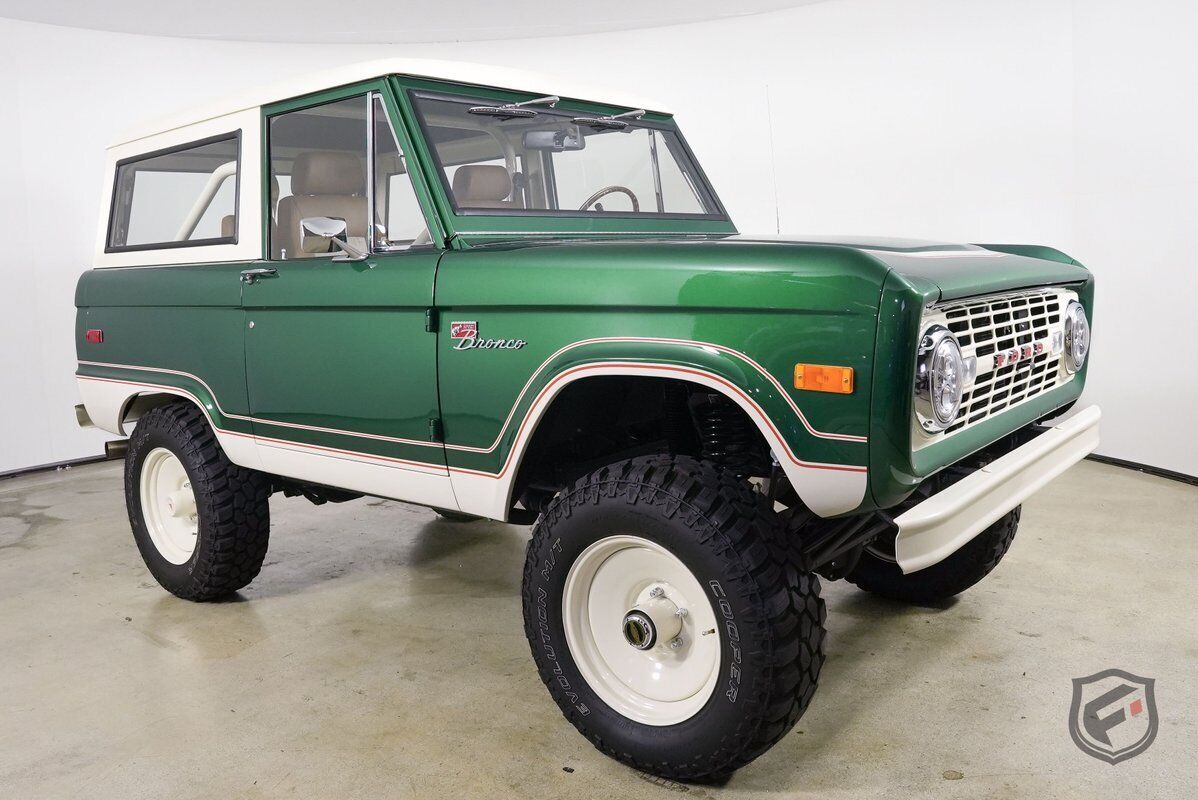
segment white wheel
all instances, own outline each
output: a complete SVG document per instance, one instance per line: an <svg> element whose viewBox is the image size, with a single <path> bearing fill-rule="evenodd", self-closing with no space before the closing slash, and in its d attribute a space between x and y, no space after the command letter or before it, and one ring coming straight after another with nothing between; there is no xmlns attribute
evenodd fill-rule
<svg viewBox="0 0 1198 800"><path fill-rule="evenodd" d="M682 561L658 544L636 536L618 535L597 540L581 553L566 576L563 599L563 623L567 643L582 676L604 702L623 716L647 725L664 726L685 721L700 711L710 698L719 678L721 648L715 612L702 586Z"/></svg>
<svg viewBox="0 0 1198 800"><path fill-rule="evenodd" d="M269 543L269 498L272 488L270 476L232 464L221 449L200 407L187 402L173 402L152 408L138 420L126 453L124 490L134 539L149 571L163 587L180 598L199 601L225 597L249 584L260 571Z"/></svg>
<svg viewBox="0 0 1198 800"><path fill-rule="evenodd" d="M195 495L183 464L170 450L160 447L152 450L146 457L140 476L140 503L145 526L156 549L163 558L172 564L179 565L186 563L195 551L198 533L198 515Z"/></svg>
<svg viewBox="0 0 1198 800"><path fill-rule="evenodd" d="M522 590L524 627L540 677L567 720L601 751L632 766L672 780L720 780L767 751L796 723L814 694L823 660L824 612L817 579L790 560L781 545L782 527L767 500L731 470L686 456L650 455L605 465L562 489L541 511L527 549Z"/></svg>

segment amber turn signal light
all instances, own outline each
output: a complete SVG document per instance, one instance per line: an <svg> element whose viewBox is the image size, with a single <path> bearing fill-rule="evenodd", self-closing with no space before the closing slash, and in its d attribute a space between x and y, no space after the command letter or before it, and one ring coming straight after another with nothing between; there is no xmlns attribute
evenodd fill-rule
<svg viewBox="0 0 1198 800"><path fill-rule="evenodd" d="M849 394L853 392L853 368L847 367L806 364L796 364L794 371L794 385L796 389L834 393Z"/></svg>

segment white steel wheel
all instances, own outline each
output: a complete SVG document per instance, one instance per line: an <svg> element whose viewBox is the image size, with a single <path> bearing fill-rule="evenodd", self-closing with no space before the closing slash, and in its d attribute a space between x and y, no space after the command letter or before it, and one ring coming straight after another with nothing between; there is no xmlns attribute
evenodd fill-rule
<svg viewBox="0 0 1198 800"><path fill-rule="evenodd" d="M188 402L173 402L152 408L139 419L130 439L125 460L125 494L133 537L149 571L163 588L183 599L201 601L225 597L249 584L261 569L269 543L269 498L272 488L270 476L232 464L224 454L201 408Z"/></svg>
<svg viewBox="0 0 1198 800"><path fill-rule="evenodd" d="M623 716L647 725L664 726L681 723L698 713L708 702L718 681L721 658L720 634L715 612L701 584L683 562L659 544L633 535L613 535L594 542L577 557L565 580L563 599L563 625L567 644L581 675L600 699Z"/></svg>
<svg viewBox="0 0 1198 800"><path fill-rule="evenodd" d="M157 447L147 455L142 466L139 484L140 505L146 529L154 546L162 557L171 564L180 565L190 560L195 550L198 536L198 514L195 495L183 464L176 455L166 448Z"/></svg>

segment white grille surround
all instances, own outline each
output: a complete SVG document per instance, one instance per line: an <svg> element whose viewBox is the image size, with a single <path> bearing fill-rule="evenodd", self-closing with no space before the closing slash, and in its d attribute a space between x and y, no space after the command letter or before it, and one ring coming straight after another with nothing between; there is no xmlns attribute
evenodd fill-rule
<svg viewBox="0 0 1198 800"><path fill-rule="evenodd" d="M1062 288L1044 288L948 301L930 306L924 312L920 331L937 324L947 327L957 339L964 358L976 358L976 377L963 394L960 410L955 421L943 431L929 434L912 418L913 449L918 449L943 440L1070 381L1074 376L1065 367L1063 353L1065 311L1070 301L1078 299L1076 292Z"/></svg>

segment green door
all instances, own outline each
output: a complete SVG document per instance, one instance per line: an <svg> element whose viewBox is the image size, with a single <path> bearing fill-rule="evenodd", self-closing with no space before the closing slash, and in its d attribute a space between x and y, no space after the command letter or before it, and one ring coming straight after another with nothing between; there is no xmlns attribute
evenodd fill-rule
<svg viewBox="0 0 1198 800"><path fill-rule="evenodd" d="M291 262L277 264L277 276L257 281L245 288L247 383L255 436L305 442L331 448L444 464L441 448L430 441L430 420L437 417L435 335L425 331L425 309L431 305L432 284L438 253L425 251L370 259L361 263Z"/></svg>
<svg viewBox="0 0 1198 800"><path fill-rule="evenodd" d="M423 222L409 184L380 99L369 91L294 109L268 117L270 261L259 265L268 271L245 286L247 387L254 432L268 464L281 473L319 481L321 473L311 465L332 459L436 475L445 473L444 450L434 434L438 413L435 334L426 330L426 311L433 306L434 277L441 250L420 242ZM335 241L306 235L303 221L315 219L343 224L342 242L352 250L368 252L364 260L345 260ZM328 461L327 483L358 489L336 473L337 465ZM389 495L404 497L402 473L397 473L397 489Z"/></svg>

